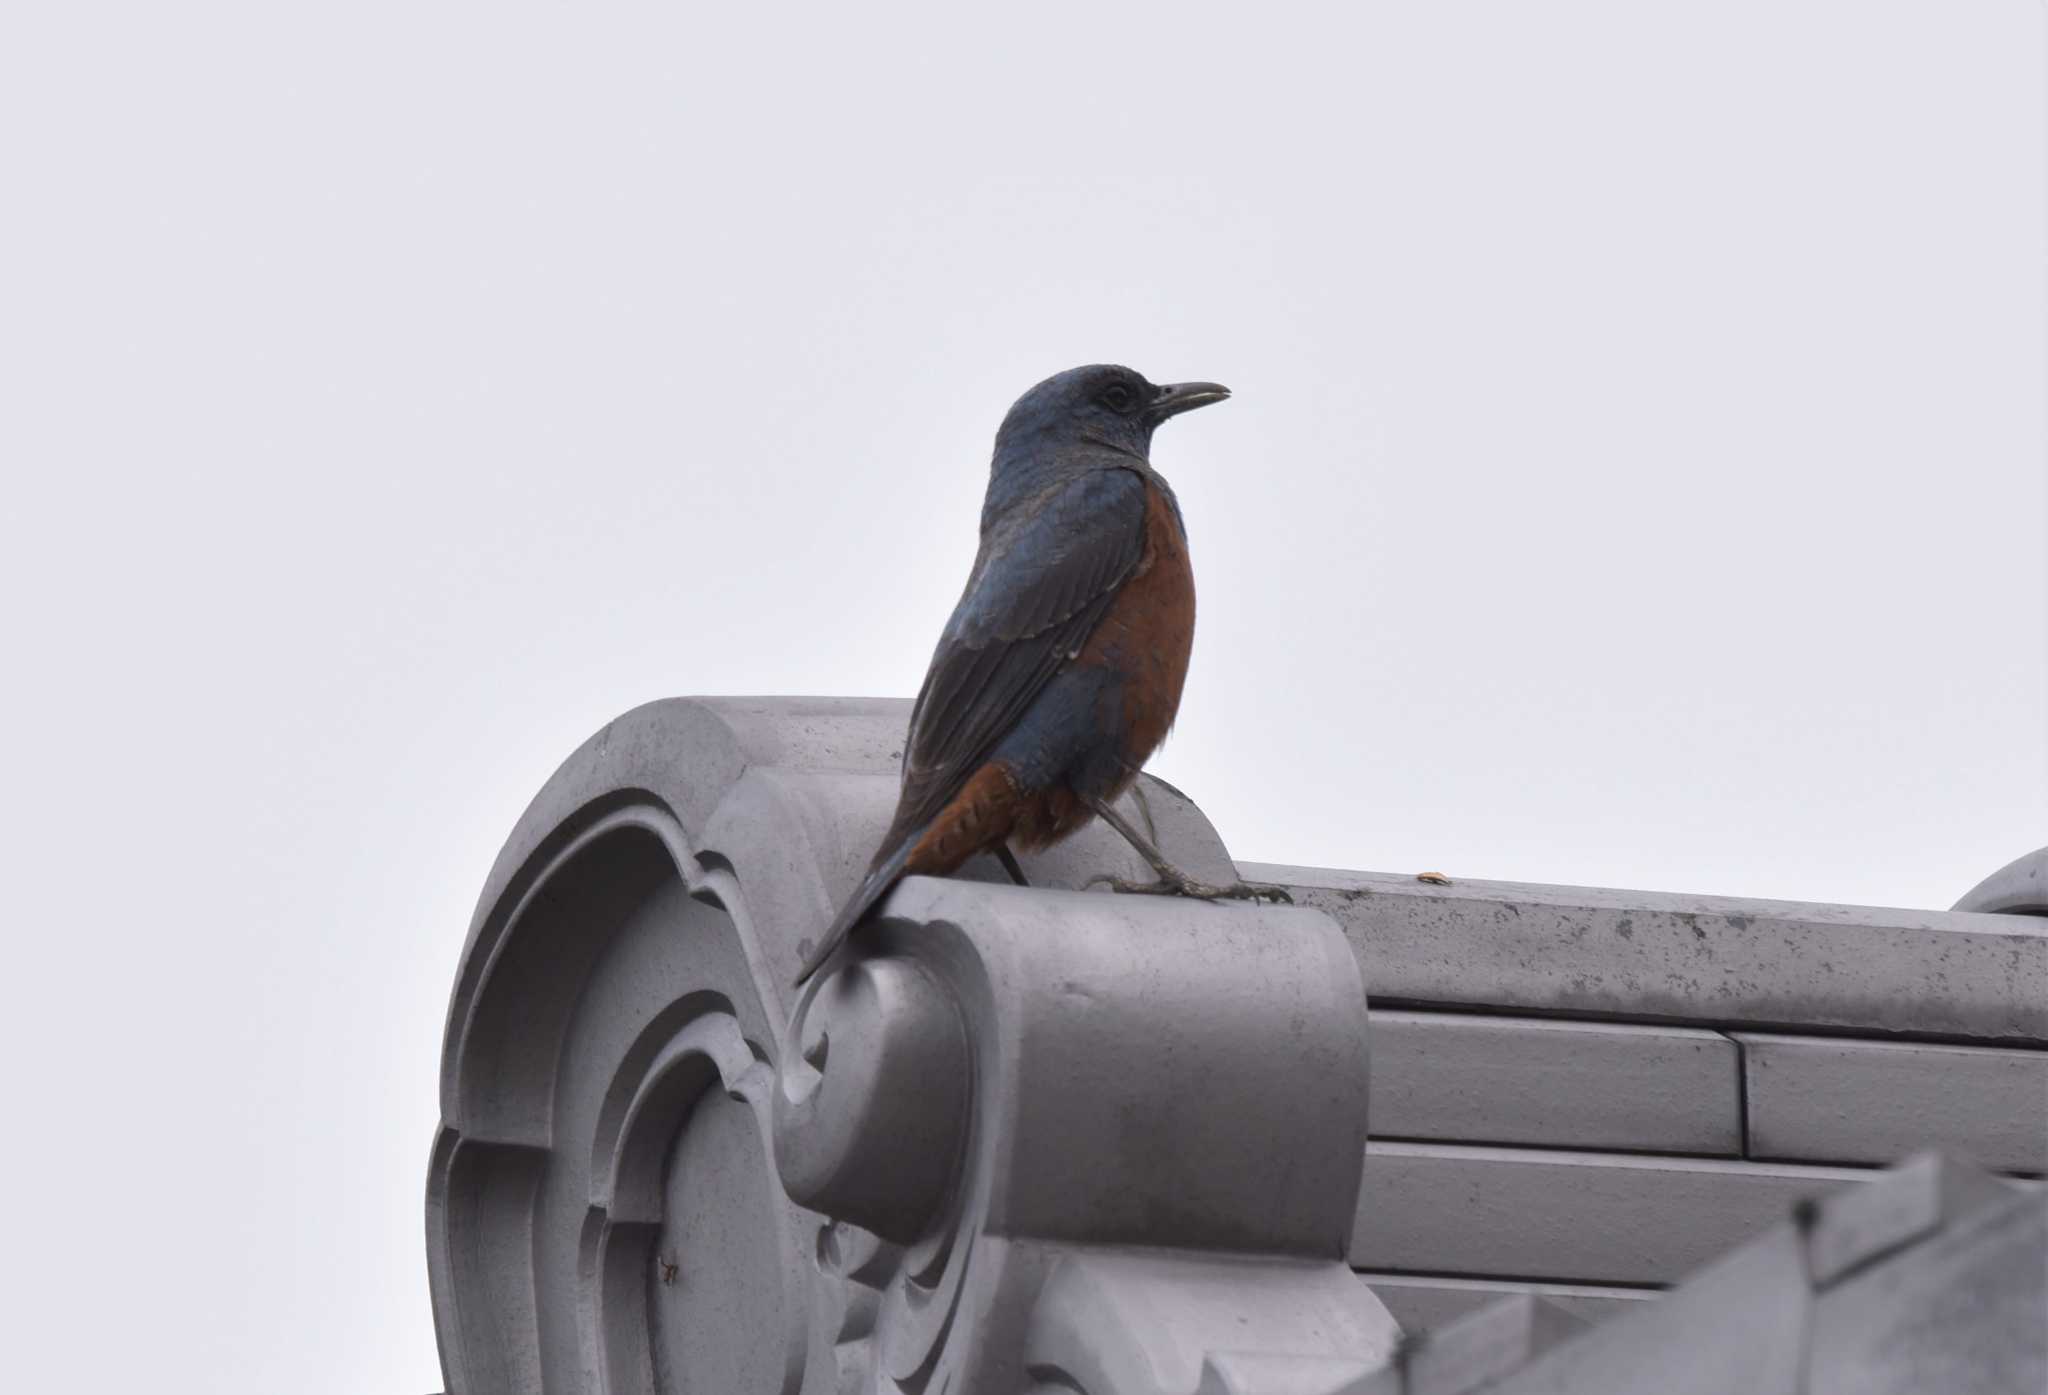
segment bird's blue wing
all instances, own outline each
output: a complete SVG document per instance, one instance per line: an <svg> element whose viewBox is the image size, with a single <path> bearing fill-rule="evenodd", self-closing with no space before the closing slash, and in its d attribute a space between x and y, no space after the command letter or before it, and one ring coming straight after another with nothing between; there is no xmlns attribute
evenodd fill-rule
<svg viewBox="0 0 2048 1395"><path fill-rule="evenodd" d="M795 982L800 985L834 954L860 920L902 873L910 848L1019 721L1059 667L1078 654L1145 553L1146 481L1120 467L1061 480L1034 498L1007 509L988 525L969 581L938 645L915 705L904 755L902 791L895 817L859 887L844 904L804 962Z"/></svg>
<svg viewBox="0 0 2048 1395"><path fill-rule="evenodd" d="M986 760L1060 666L1079 652L1119 590L1141 561L1145 542L1145 479L1133 471L1109 468L1061 481L1033 500L1009 510L988 529L965 591L943 633L915 705L904 758L902 803L876 860L887 859L903 838L920 833Z"/></svg>

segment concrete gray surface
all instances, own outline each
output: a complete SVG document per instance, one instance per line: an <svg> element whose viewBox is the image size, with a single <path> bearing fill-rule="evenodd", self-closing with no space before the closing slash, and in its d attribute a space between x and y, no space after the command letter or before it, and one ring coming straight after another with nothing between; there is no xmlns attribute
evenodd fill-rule
<svg viewBox="0 0 2048 1395"><path fill-rule="evenodd" d="M1872 1176L1868 1171L1721 1160L1374 1141L1369 1147L1351 1254L1358 1267L1594 1283L1669 1284L1783 1216L1793 1203Z"/></svg>
<svg viewBox="0 0 2048 1395"><path fill-rule="evenodd" d="M1497 1380L1528 1364L1547 1350L1584 1332L1588 1325L1582 1317L1555 1302L1531 1293L1503 1297L1438 1329L1404 1352L1400 1367L1383 1378L1383 1383L1404 1395L1461 1395Z"/></svg>
<svg viewBox="0 0 2048 1395"><path fill-rule="evenodd" d="M1526 1293L1541 1297L1593 1324L1629 1307L1657 1300L1659 1289L1466 1278L1456 1276L1362 1271L1360 1275L1374 1290L1406 1332L1424 1333L1508 1296Z"/></svg>
<svg viewBox="0 0 2048 1395"><path fill-rule="evenodd" d="M1999 1171L2048 1172L2048 1051L1746 1033L1737 1035L1743 1049L1750 1155L1760 1158L1839 1163L1884 1163L1926 1148L1940 1147Z"/></svg>
<svg viewBox="0 0 2048 1395"><path fill-rule="evenodd" d="M2024 1193L2014 1184L1964 1162L1931 1152L1918 1155L1863 1185L1840 1189L1795 1214L1807 1249L1806 1273L1814 1285L1823 1287L1878 1262L1969 1214Z"/></svg>
<svg viewBox="0 0 2048 1395"><path fill-rule="evenodd" d="M1557 1348L1488 1388L1504 1395L1736 1395L1803 1395L1805 1341L1812 1319L1801 1237L1782 1223L1763 1237L1702 1267L1699 1273L1655 1303L1622 1315Z"/></svg>
<svg viewBox="0 0 2048 1395"><path fill-rule="evenodd" d="M2048 921L2012 915L1857 907L1637 891L1457 880L1439 887L1408 876L1246 863L1244 876L1289 886L1299 902L1328 911L1350 934L1377 999L1402 1006L1444 1004L1717 1025L1820 1027L1880 1033L1914 1032L1998 1041L2048 1042Z"/></svg>
<svg viewBox="0 0 2048 1395"><path fill-rule="evenodd" d="M2048 916L2048 846L2022 855L1990 875L1959 899L1954 908L1959 911L2040 916Z"/></svg>
<svg viewBox="0 0 2048 1395"><path fill-rule="evenodd" d="M814 1135L882 1108L897 1094L919 1093L941 1068L930 1052L901 1054L897 1073L871 1073L861 1054L870 1037L850 1023L883 1001L861 984L907 963L942 986L925 1012L964 1017L976 1111L1002 1120L1003 1135L977 1136L981 1146L1003 1150L988 1162L987 1222L1005 1236L1187 1246L1341 1258L1366 1138L1364 989L1341 935L1321 915L1296 908L1206 905L1173 899L1040 891L917 878L906 881L874 927L872 961L832 977L801 1001L796 1018L805 1051L785 1061L777 1130L781 1157L811 1148ZM823 1068L804 1066L812 1040L831 1045ZM837 1215L835 1194L816 1195L816 1208ZM974 1016L954 1005L971 990ZM957 1151L966 1135L934 1145ZM971 972L972 990L954 986Z"/></svg>
<svg viewBox="0 0 2048 1395"><path fill-rule="evenodd" d="M1930 1155L1800 1211L1695 1274L1663 1297L1558 1345L1512 1374L1483 1388L1491 1395L1636 1395L1644 1390L1694 1395L2034 1395L2048 1387L2048 1197Z"/></svg>
<svg viewBox="0 0 2048 1395"><path fill-rule="evenodd" d="M947 1184L918 1190L913 1222L888 1235L904 1252L863 1282L880 1291L870 1368L899 1379L928 1368L935 1388L1008 1389L1024 1369L1057 1386L1084 1391L1187 1391L1214 1369L1249 1391L1295 1389L1304 1376L1358 1375L1384 1364L1399 1328L1344 1260L1366 1141L1365 989L1341 931L1315 911L1036 890L914 878L893 893L871 931L866 955L816 982L795 1008L795 1048L782 1062L774 1128L784 1178L810 1208L838 1223L867 1224L876 1181L908 1191L928 1155L953 1164ZM967 1080L967 1109L954 1114L931 1081ZM931 1043L922 1050L895 1050L896 1039ZM905 1116L931 1111L931 1127Z"/></svg>
<svg viewBox="0 0 2048 1395"><path fill-rule="evenodd" d="M1372 1116L1374 1137L1687 1153L1737 1155L1743 1150L1738 1051L1724 1035L1709 1031L1562 1020L1383 1009L1373 1013Z"/></svg>
<svg viewBox="0 0 2048 1395"><path fill-rule="evenodd" d="M1174 1252L1100 1251L1081 1249L1057 1261L1031 1309L1022 1362L1033 1391L1112 1395L1334 1395L1385 1368L1396 1351L1398 1333L1376 1301L1358 1303L1363 1287L1338 1267L1246 1265L1240 1261L1202 1262ZM964 1391L1019 1389L1011 1372L949 1387Z"/></svg>
<svg viewBox="0 0 2048 1395"><path fill-rule="evenodd" d="M1097 871L1142 876L1137 856L1101 827L1024 866L1033 888L1011 888L993 862L899 886L838 970L792 995L794 964L856 878L890 809L905 703L733 699L652 703L608 725L567 760L517 825L485 884L451 997L427 1208L430 1280L448 1392L719 1389L813 1395L916 1389L1213 1395L1460 1395L1475 1380L1514 1389L1779 1389L1824 1299L1829 1359L1846 1372L1908 1349L1963 1375L1972 1343L2032 1371L1999 1299L2034 1240L1950 1243L1972 1216L2019 1193L1956 1164L1916 1164L1863 1191L1871 1171L1731 1155L1772 1149L1875 1157L1925 1136L2011 1164L2024 1142L2040 1059L2035 975L2043 927L2018 914L1883 911L1245 868L1301 887L1302 906L1217 905L1076 891ZM1213 879L1234 867L1202 812L1176 790L1146 780L1141 797L1169 856ZM1943 1249L1952 1282L1997 1319L1925 1317L1935 1287L1897 1266ZM1680 1384L1630 1385L1677 1360ZM1914 1335L1932 1320L1974 1337ZM1694 1349L1730 1324L1746 1336Z"/></svg>
<svg viewBox="0 0 2048 1395"><path fill-rule="evenodd" d="M1860 1271L1822 1297L1813 1327L1811 1395L2034 1395L2048 1388L2048 1197L2038 1192L1986 1206L1934 1237Z"/></svg>
<svg viewBox="0 0 2048 1395"><path fill-rule="evenodd" d="M898 887L845 966L793 1000L788 985L804 946L853 882L887 816L906 704L722 699L655 703L615 720L565 762L512 833L484 888L451 998L427 1208L430 1278L446 1383L452 1395L574 1390L841 1392L849 1381L1014 1390L1040 1367L1082 1389L1122 1389L1166 1354L1238 1392L1300 1390L1304 1370L1356 1376L1384 1364L1399 1328L1345 1261L1366 1139L1366 999L1356 960L1337 926L1313 910L1073 892L1094 872L1142 876L1136 854L1100 827L1025 865L1035 888L913 878ZM1148 780L1139 789L1165 851L1200 876L1231 866L1207 821L1178 793Z"/></svg>

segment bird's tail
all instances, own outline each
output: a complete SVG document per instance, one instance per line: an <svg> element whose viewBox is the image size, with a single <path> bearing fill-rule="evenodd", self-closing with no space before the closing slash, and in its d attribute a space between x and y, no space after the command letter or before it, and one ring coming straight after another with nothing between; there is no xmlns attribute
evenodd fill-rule
<svg viewBox="0 0 2048 1395"><path fill-rule="evenodd" d="M873 865L854 893L842 907L813 951L807 957L794 983L799 988L840 948L855 927L900 878L909 855L917 840L915 836L900 838L890 855Z"/></svg>

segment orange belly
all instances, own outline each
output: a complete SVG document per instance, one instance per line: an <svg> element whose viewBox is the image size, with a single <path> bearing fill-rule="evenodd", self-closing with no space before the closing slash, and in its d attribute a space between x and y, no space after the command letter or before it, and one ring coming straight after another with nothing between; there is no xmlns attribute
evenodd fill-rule
<svg viewBox="0 0 2048 1395"><path fill-rule="evenodd" d="M1124 757L1128 773L1119 790L1127 786L1164 738L1177 715L1190 660L1195 620L1195 588L1185 537L1171 505L1156 487L1147 487L1146 547L1139 565L1077 658L1079 664L1110 668L1123 676Z"/></svg>
<svg viewBox="0 0 2048 1395"><path fill-rule="evenodd" d="M1008 838L1017 816L1021 793L1010 770L998 762L984 764L932 822L906 857L904 873L914 875L946 875L976 854Z"/></svg>

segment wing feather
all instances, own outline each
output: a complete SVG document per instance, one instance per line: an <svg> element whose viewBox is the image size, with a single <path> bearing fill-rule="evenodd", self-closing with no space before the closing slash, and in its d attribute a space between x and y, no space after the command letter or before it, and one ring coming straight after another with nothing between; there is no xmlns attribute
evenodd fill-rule
<svg viewBox="0 0 2048 1395"><path fill-rule="evenodd" d="M914 708L904 759L902 801L876 861L886 861L902 838L923 830L985 761L1061 665L1079 651L1144 555L1145 481L1133 472L1117 469L1065 480L990 530L961 599L943 633Z"/></svg>

